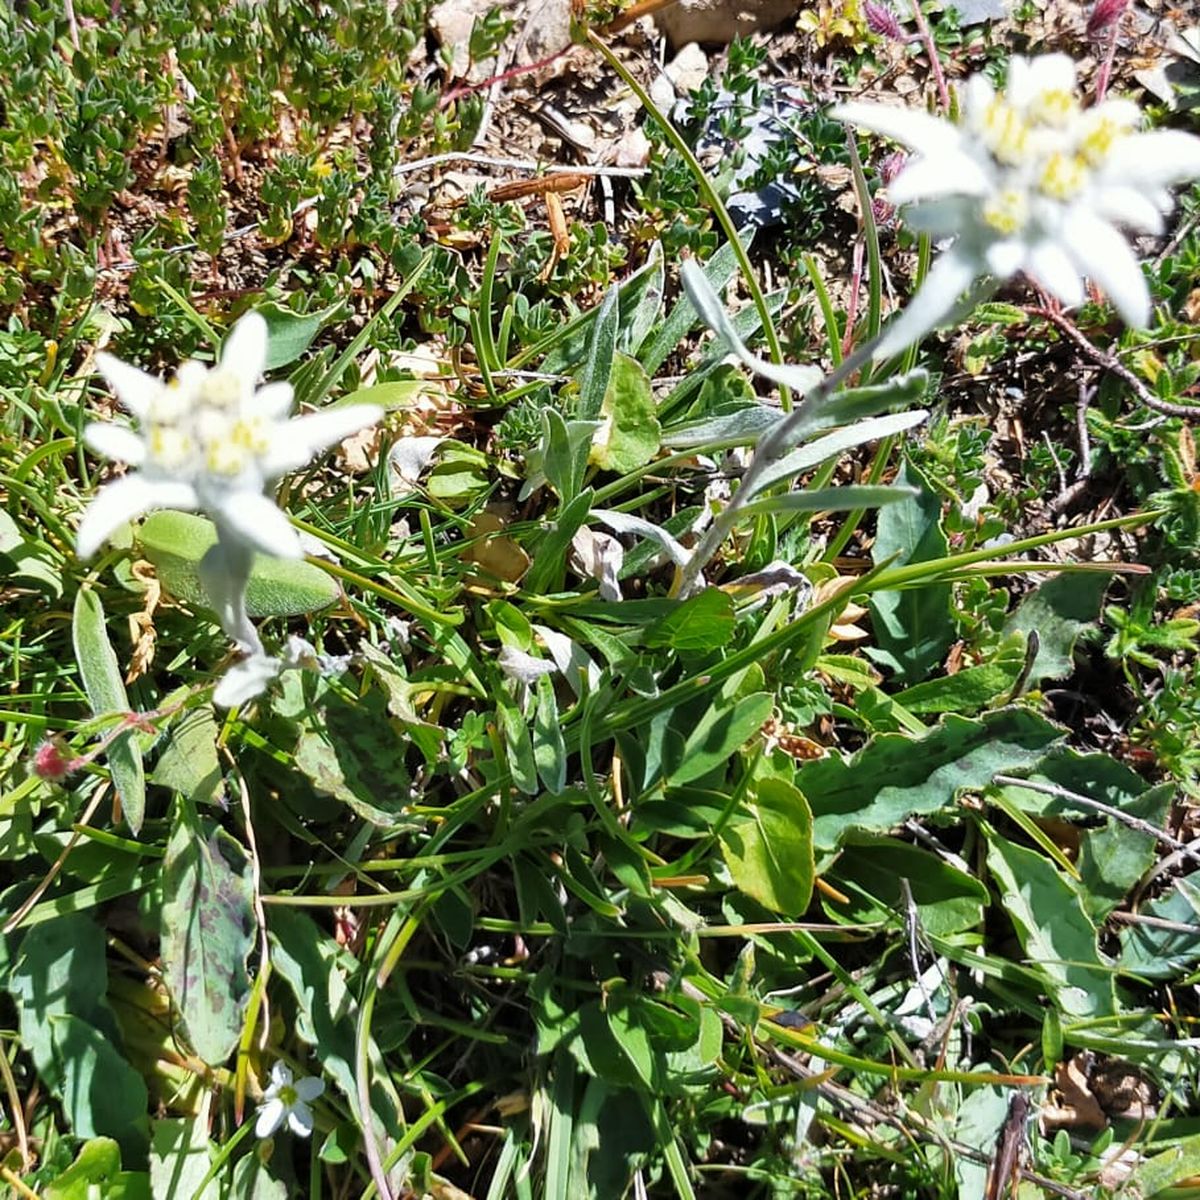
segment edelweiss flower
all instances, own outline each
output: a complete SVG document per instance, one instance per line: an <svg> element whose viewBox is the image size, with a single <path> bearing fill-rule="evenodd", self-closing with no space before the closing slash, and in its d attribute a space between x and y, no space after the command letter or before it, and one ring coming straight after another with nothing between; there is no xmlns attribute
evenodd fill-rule
<svg viewBox="0 0 1200 1200"><path fill-rule="evenodd" d="M218 364L211 368L189 361L167 383L109 355L98 353L96 363L123 406L139 421L140 433L122 425L94 422L84 429L84 441L96 454L141 468L101 489L86 512L77 532L79 556L89 559L118 526L155 508L203 510L215 521L220 538L280 557L300 558L302 551L296 531L265 490L284 473L302 467L317 453L380 419L383 410L373 405L348 406L288 420L293 397L289 383L272 383L255 390L267 357L267 326L261 315L251 312L238 321L227 339Z"/></svg>
<svg viewBox="0 0 1200 1200"><path fill-rule="evenodd" d="M264 1094L264 1102L259 1107L254 1133L260 1138L270 1137L286 1121L292 1132L301 1138L310 1136L314 1127L313 1115L309 1104L324 1092L324 1083L320 1078L304 1076L294 1082L291 1070L281 1062L276 1062L272 1067L270 1084Z"/></svg>
<svg viewBox="0 0 1200 1200"><path fill-rule="evenodd" d="M1167 187L1200 175L1200 138L1178 131L1137 132L1142 114L1134 103L1114 98L1084 110L1077 97L1075 64L1064 54L1011 59L1006 89L998 93L981 74L966 83L961 120L955 124L924 112L868 103L849 103L832 108L834 117L898 140L918 155L888 188L890 202L908 206L903 215L908 226L941 239L954 237L901 317L889 326L874 356L882 359L913 343L949 313L957 297L982 275L1005 280L1022 271L1069 307L1082 302L1084 276L1101 286L1128 325L1145 326L1150 314L1150 297L1138 260L1117 225L1152 234L1161 233L1173 203Z"/></svg>

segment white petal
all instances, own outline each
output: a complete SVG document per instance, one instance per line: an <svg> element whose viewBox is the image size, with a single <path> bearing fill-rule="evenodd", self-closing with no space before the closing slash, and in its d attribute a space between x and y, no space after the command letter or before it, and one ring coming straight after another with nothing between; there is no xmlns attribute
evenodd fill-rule
<svg viewBox="0 0 1200 1200"><path fill-rule="evenodd" d="M953 246L935 261L919 290L895 320L885 328L883 336L873 356L877 361L890 357L920 340L951 311L957 298L967 289L981 271L982 264Z"/></svg>
<svg viewBox="0 0 1200 1200"><path fill-rule="evenodd" d="M962 108L970 125L977 126L992 103L995 99L995 89L982 73L975 73L964 84Z"/></svg>
<svg viewBox="0 0 1200 1200"><path fill-rule="evenodd" d="M249 311L237 322L225 340L220 357L221 366L232 370L251 389L262 374L266 363L268 330L265 319L255 311Z"/></svg>
<svg viewBox="0 0 1200 1200"><path fill-rule="evenodd" d="M228 669L215 689L213 695L213 703L220 708L230 708L240 706L262 694L281 672L283 665L280 660L261 654L249 656Z"/></svg>
<svg viewBox="0 0 1200 1200"><path fill-rule="evenodd" d="M1065 92L1074 96L1076 89L1076 69L1074 61L1067 54L1055 53L1026 59L1018 56L1011 59L1005 90L1006 99L1015 107L1023 108L1044 92Z"/></svg>
<svg viewBox="0 0 1200 1200"><path fill-rule="evenodd" d="M294 1134L300 1137L307 1137L311 1135L314 1125L313 1115L308 1106L302 1102L297 1102L288 1115L288 1124Z"/></svg>
<svg viewBox="0 0 1200 1200"><path fill-rule="evenodd" d="M1081 272L1087 275L1102 288L1125 322L1132 327L1143 328L1148 324L1150 313L1149 291L1139 261L1124 238L1113 226L1089 213L1076 210L1064 224L1063 234L1067 249Z"/></svg>
<svg viewBox="0 0 1200 1200"><path fill-rule="evenodd" d="M958 195L985 196L993 190L994 184L989 173L978 160L966 153L920 157L910 162L887 188L887 198L892 204L903 205L918 200Z"/></svg>
<svg viewBox="0 0 1200 1200"><path fill-rule="evenodd" d="M305 465L318 453L382 419L383 409L375 405L349 405L299 417L278 427L274 444L262 460L262 469L269 480Z"/></svg>
<svg viewBox="0 0 1200 1200"><path fill-rule="evenodd" d="M1079 270L1062 246L1053 241L1045 240L1033 245L1027 257L1025 268L1029 275L1067 307L1073 307L1083 303L1084 293Z"/></svg>
<svg viewBox="0 0 1200 1200"><path fill-rule="evenodd" d="M278 1090L291 1085L293 1081L293 1074L289 1066L281 1060L277 1060L273 1065L271 1071L271 1088Z"/></svg>
<svg viewBox="0 0 1200 1200"><path fill-rule="evenodd" d="M255 1135L261 1139L271 1136L282 1122L287 1108L280 1099L270 1099L259 1108L255 1128Z"/></svg>
<svg viewBox="0 0 1200 1200"><path fill-rule="evenodd" d="M221 526L246 544L269 555L282 558L301 558L303 554L298 535L285 514L266 496L250 491L236 491L228 494L213 515Z"/></svg>
<svg viewBox="0 0 1200 1200"><path fill-rule="evenodd" d="M96 365L123 406L136 417L141 418L145 416L154 400L165 386L159 379L103 351L96 353Z"/></svg>
<svg viewBox="0 0 1200 1200"><path fill-rule="evenodd" d="M1163 213L1152 197L1130 185L1101 186L1091 198L1091 205L1098 214L1109 220L1142 232L1159 235L1164 229Z"/></svg>
<svg viewBox="0 0 1200 1200"><path fill-rule="evenodd" d="M988 245L984 253L988 272L997 278L1007 280L1024 267L1027 256L1027 247L1023 241L1016 239L999 239Z"/></svg>
<svg viewBox="0 0 1200 1200"><path fill-rule="evenodd" d="M318 1098L324 1093L325 1087L324 1081L318 1077L306 1076L296 1081L295 1089L300 1100L306 1102L310 1102Z"/></svg>
<svg viewBox="0 0 1200 1200"><path fill-rule="evenodd" d="M261 640L246 611L245 594L254 559L254 550L218 522L218 541L205 552L198 566L198 573L209 605L216 614L223 629L244 654L263 655Z"/></svg>
<svg viewBox="0 0 1200 1200"><path fill-rule="evenodd" d="M286 382L273 382L265 385L256 391L248 402L246 415L272 421L284 418L290 412L294 396L291 384Z"/></svg>
<svg viewBox="0 0 1200 1200"><path fill-rule="evenodd" d="M83 431L83 440L90 450L105 458L138 466L144 461L146 454L146 447L143 439L126 426L119 425L108 422L90 422Z"/></svg>
<svg viewBox="0 0 1200 1200"><path fill-rule="evenodd" d="M553 674L558 669L553 662L537 658L510 645L506 645L501 648L496 661L505 676L523 684L534 685L541 676Z"/></svg>
<svg viewBox="0 0 1200 1200"><path fill-rule="evenodd" d="M1144 190L1187 181L1200 176L1200 137L1178 130L1157 130L1121 138L1114 145L1104 166L1103 177L1118 182L1124 182Z"/></svg>
<svg viewBox="0 0 1200 1200"><path fill-rule="evenodd" d="M897 141L922 154L935 155L958 150L962 144L962 132L951 123L920 110L873 103L849 102L831 107L829 114L833 118L885 136Z"/></svg>
<svg viewBox="0 0 1200 1200"><path fill-rule="evenodd" d="M152 509L168 507L190 512L198 508L196 494L189 484L162 481L152 482L140 475L129 475L102 487L86 510L77 531L76 544L77 553L82 560L91 558L107 538L119 527Z"/></svg>

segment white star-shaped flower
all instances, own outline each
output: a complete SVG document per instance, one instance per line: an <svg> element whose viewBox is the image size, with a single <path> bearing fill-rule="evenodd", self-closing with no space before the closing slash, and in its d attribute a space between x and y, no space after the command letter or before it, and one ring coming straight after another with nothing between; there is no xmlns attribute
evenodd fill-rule
<svg viewBox="0 0 1200 1200"><path fill-rule="evenodd" d="M981 276L1006 280L1022 272L1069 307L1084 301L1083 278L1090 278L1105 292L1129 326L1144 327L1150 316L1150 296L1138 259L1117 226L1152 234L1161 233L1173 203L1168 187L1200 176L1200 138L1177 130L1138 132L1142 114L1134 103L1114 98L1084 110L1078 101L1075 63L1063 53L1011 60L1006 88L998 93L981 74L966 83L960 120L956 123L917 111L858 101L833 107L832 116L904 143L916 156L888 187L888 201L902 207L905 224L938 240L953 238L902 315L887 328L874 357L886 358L918 340L952 311L957 298Z"/></svg>
<svg viewBox="0 0 1200 1200"><path fill-rule="evenodd" d="M261 1139L272 1136L286 1120L288 1126L296 1136L309 1137L315 1125L310 1103L324 1093L324 1083L320 1078L307 1076L294 1080L291 1070L281 1062L276 1062L272 1067L270 1083L264 1093L264 1101L259 1107L254 1133Z"/></svg>
<svg viewBox="0 0 1200 1200"><path fill-rule="evenodd" d="M267 492L279 477L308 463L316 454L382 418L382 409L373 405L347 406L289 419L293 396L291 386L283 382L257 387L267 356L267 325L260 315L251 311L234 325L215 368L187 361L167 383L104 352L97 355L97 365L123 406L137 419L139 430L109 422L92 422L84 429L84 441L96 454L140 468L101 489L85 513L76 536L80 557L89 559L119 526L151 510L165 508L207 512L222 538L278 557L299 558L303 554L297 533Z"/></svg>

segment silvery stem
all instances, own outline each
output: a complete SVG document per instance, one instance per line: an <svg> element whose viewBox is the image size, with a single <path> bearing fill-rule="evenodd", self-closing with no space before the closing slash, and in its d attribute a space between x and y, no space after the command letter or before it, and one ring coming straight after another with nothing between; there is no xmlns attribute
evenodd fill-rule
<svg viewBox="0 0 1200 1200"><path fill-rule="evenodd" d="M704 569L730 533L740 511L756 492L758 482L767 468L787 451L798 430L818 412L822 404L851 376L869 364L882 337L877 335L853 351L844 361L811 389L793 410L759 440L752 459L736 491L724 509L716 515L686 565L682 568L677 593L680 599L686 599L693 591Z"/></svg>
<svg viewBox="0 0 1200 1200"><path fill-rule="evenodd" d="M264 653L263 645L246 609L246 591L250 577L255 552L243 539L217 522L218 542L204 554L199 565L201 581L223 629L243 653L257 656Z"/></svg>

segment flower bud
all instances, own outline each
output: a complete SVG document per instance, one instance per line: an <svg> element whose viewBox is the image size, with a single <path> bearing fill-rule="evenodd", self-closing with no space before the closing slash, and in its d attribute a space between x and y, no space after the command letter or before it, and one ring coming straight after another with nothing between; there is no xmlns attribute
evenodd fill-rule
<svg viewBox="0 0 1200 1200"><path fill-rule="evenodd" d="M1094 37L1106 31L1120 19L1128 5L1128 0L1097 0L1087 22L1087 34Z"/></svg>
<svg viewBox="0 0 1200 1200"><path fill-rule="evenodd" d="M903 40L904 33L897 17L890 7L883 4L875 3L871 0L866 0L864 11L868 27L872 32L892 40Z"/></svg>
<svg viewBox="0 0 1200 1200"><path fill-rule="evenodd" d="M54 782L60 781L77 769L77 760L65 752L65 744L58 738L50 738L42 743L35 752L33 760L33 773L40 778Z"/></svg>

